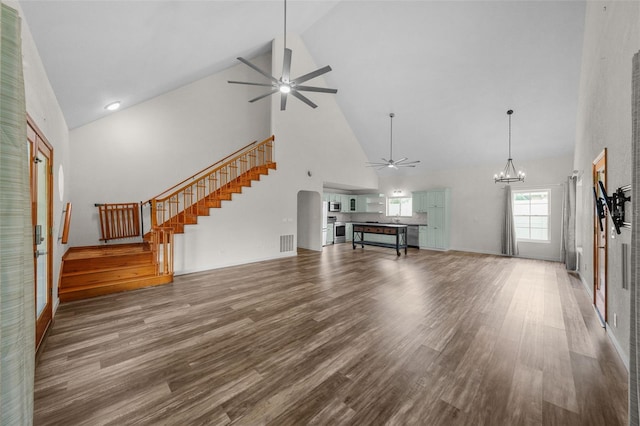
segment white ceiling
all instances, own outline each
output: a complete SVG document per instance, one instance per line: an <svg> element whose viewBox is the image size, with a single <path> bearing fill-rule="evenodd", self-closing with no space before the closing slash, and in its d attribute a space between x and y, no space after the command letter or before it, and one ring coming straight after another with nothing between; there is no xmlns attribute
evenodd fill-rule
<svg viewBox="0 0 640 426"><path fill-rule="evenodd" d="M322 109L322 97L334 95L371 161L389 156L389 113L394 111L394 160L405 156L423 162L412 172L488 164L504 165L507 155L507 109L513 109L513 158L517 162L572 153L574 143L585 5L583 1L379 1L357 0L325 1L288 0L288 31L300 34L318 66L332 65L333 71L325 75L328 86L339 89L337 95L317 94L312 98ZM104 105L118 99L127 107L236 64L236 56L249 58L269 50L271 39L283 33L283 1L30 1L20 2L70 129L105 116Z"/></svg>

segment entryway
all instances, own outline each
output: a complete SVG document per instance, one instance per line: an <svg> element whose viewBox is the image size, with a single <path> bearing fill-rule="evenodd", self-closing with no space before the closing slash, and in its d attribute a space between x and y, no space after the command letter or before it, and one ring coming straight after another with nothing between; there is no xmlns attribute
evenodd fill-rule
<svg viewBox="0 0 640 426"><path fill-rule="evenodd" d="M593 302L600 317L603 327L607 322L607 238L608 222L607 215L598 214L600 210L596 204L594 214L594 231L593 248L594 270L593 297ZM606 147L593 162L592 172L593 180L593 185L596 199L599 200L604 198L599 182L606 188ZM602 209L606 209L606 205L601 205Z"/></svg>
<svg viewBox="0 0 640 426"><path fill-rule="evenodd" d="M53 148L46 140L34 122L28 116L27 131L27 144L30 174L30 183L32 207L32 223L34 231L33 249L34 253L34 266L36 333L35 340L37 350L46 331L52 320L52 231L52 208L53 202L52 189Z"/></svg>

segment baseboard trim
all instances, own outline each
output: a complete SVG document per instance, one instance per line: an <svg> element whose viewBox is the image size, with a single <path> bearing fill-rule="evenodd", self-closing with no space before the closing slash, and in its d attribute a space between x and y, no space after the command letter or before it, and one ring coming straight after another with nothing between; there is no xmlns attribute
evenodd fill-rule
<svg viewBox="0 0 640 426"><path fill-rule="evenodd" d="M629 371L629 358L627 354L625 354L615 336L610 330L610 326L608 326L604 329L606 329L607 335L614 346L627 371L628 373Z"/></svg>

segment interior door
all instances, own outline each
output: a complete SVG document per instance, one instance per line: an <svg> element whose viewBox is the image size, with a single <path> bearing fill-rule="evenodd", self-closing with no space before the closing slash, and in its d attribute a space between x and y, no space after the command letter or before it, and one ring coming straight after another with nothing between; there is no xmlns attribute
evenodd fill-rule
<svg viewBox="0 0 640 426"><path fill-rule="evenodd" d="M34 123L29 119L27 129L31 184L32 218L34 233L33 249L34 253L34 266L36 334L35 339L36 348L38 348L47 329L51 323L52 315L52 208L53 201L52 194L52 180L53 150L38 130Z"/></svg>
<svg viewBox="0 0 640 426"><path fill-rule="evenodd" d="M594 259L594 285L593 289L594 299L594 305L603 322L606 323L607 319L607 241L608 219L608 213L602 221L602 230L595 205L594 206L594 239L593 243L594 251L593 255ZM606 149L593 161L593 184L598 198L604 198L599 184L601 181L606 189Z"/></svg>

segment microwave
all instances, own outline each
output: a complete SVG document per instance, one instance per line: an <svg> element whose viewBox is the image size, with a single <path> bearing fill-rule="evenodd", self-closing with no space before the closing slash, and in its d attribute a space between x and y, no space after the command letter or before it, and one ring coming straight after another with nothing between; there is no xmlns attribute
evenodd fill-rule
<svg viewBox="0 0 640 426"><path fill-rule="evenodd" d="M328 205L328 211L331 212L340 212L341 210L341 203L339 202L329 202Z"/></svg>

